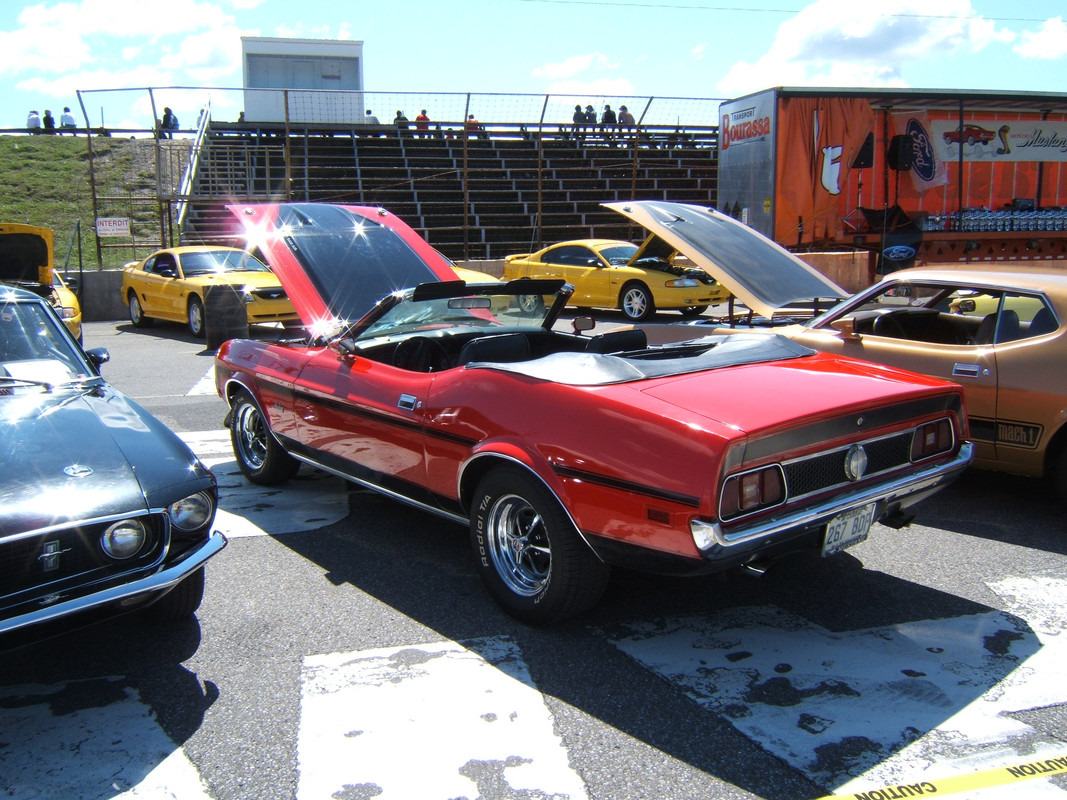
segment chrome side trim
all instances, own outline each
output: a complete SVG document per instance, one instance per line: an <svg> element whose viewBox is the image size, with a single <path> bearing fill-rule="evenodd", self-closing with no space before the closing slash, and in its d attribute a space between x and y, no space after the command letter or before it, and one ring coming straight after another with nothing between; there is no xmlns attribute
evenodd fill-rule
<svg viewBox="0 0 1067 800"><path fill-rule="evenodd" d="M206 540L196 549L186 553L180 561L135 581L57 603L48 607L7 619L0 620L0 634L30 625L44 622L104 605L145 593L171 588L196 570L225 547L227 543L225 536L217 531L212 531Z"/></svg>
<svg viewBox="0 0 1067 800"><path fill-rule="evenodd" d="M892 501L933 489L954 479L969 465L973 457L973 443L965 442L956 456L950 461L937 464L888 481L840 493L818 504L757 522L730 532L725 531L721 523L692 520L690 526L691 534L698 549L706 556L718 549L727 548L800 528L817 524L836 515L873 502Z"/></svg>

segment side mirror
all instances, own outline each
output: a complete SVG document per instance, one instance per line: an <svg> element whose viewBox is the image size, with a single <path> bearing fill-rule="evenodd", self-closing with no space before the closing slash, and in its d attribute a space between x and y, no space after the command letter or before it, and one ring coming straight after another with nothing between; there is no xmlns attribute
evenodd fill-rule
<svg viewBox="0 0 1067 800"><path fill-rule="evenodd" d="M833 321L830 326L841 334L842 338L847 339L858 339L862 337L855 331L854 324L854 320L851 316Z"/></svg>
<svg viewBox="0 0 1067 800"><path fill-rule="evenodd" d="M572 323L572 329L575 334L580 334L593 329L596 324L595 319L591 316L576 316Z"/></svg>
<svg viewBox="0 0 1067 800"><path fill-rule="evenodd" d="M110 354L108 350L103 347L88 349L85 353L91 364L98 368L105 363L110 362Z"/></svg>

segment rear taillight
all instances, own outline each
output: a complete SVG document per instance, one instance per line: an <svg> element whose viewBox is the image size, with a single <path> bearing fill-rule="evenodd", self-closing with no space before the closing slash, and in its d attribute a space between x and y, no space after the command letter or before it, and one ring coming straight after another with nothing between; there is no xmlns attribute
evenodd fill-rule
<svg viewBox="0 0 1067 800"><path fill-rule="evenodd" d="M918 426L915 430L912 442L911 453L911 460L916 461L952 450L954 439L951 423L948 419L941 419Z"/></svg>
<svg viewBox="0 0 1067 800"><path fill-rule="evenodd" d="M729 477L724 484L720 501L720 519L726 521L750 513L781 504L785 499L785 485L782 470L779 465L773 465Z"/></svg>

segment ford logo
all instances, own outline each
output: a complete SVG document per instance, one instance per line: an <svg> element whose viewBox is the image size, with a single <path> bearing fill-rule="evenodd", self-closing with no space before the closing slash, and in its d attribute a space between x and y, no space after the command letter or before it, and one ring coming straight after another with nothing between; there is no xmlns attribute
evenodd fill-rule
<svg viewBox="0 0 1067 800"><path fill-rule="evenodd" d="M915 257L917 253L916 248L906 245L894 245L883 250L883 256L887 259L894 261L904 261Z"/></svg>
<svg viewBox="0 0 1067 800"><path fill-rule="evenodd" d="M87 466L78 464L74 464L64 468L63 472L70 477L81 478L87 477L93 473L93 469Z"/></svg>
<svg viewBox="0 0 1067 800"><path fill-rule="evenodd" d="M920 120L911 117L906 124L906 134L911 138L913 154L912 161L912 168L916 175L923 181L928 182L934 180L937 164L930 137Z"/></svg>

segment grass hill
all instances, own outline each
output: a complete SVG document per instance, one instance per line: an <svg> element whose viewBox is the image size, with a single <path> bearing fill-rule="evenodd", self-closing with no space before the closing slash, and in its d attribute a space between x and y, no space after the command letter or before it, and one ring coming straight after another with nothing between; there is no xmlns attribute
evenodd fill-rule
<svg viewBox="0 0 1067 800"><path fill-rule="evenodd" d="M75 235L80 220L83 264L86 269L96 269L97 261L88 147L85 136L46 136L0 135L0 221L50 227L54 232L55 260L58 267L77 266L78 246ZM99 210L101 216L130 216L136 229L158 227L158 208L155 202L155 169L154 140L93 137L94 170L98 197L105 198ZM135 256L129 247L104 250L104 268L117 268Z"/></svg>

